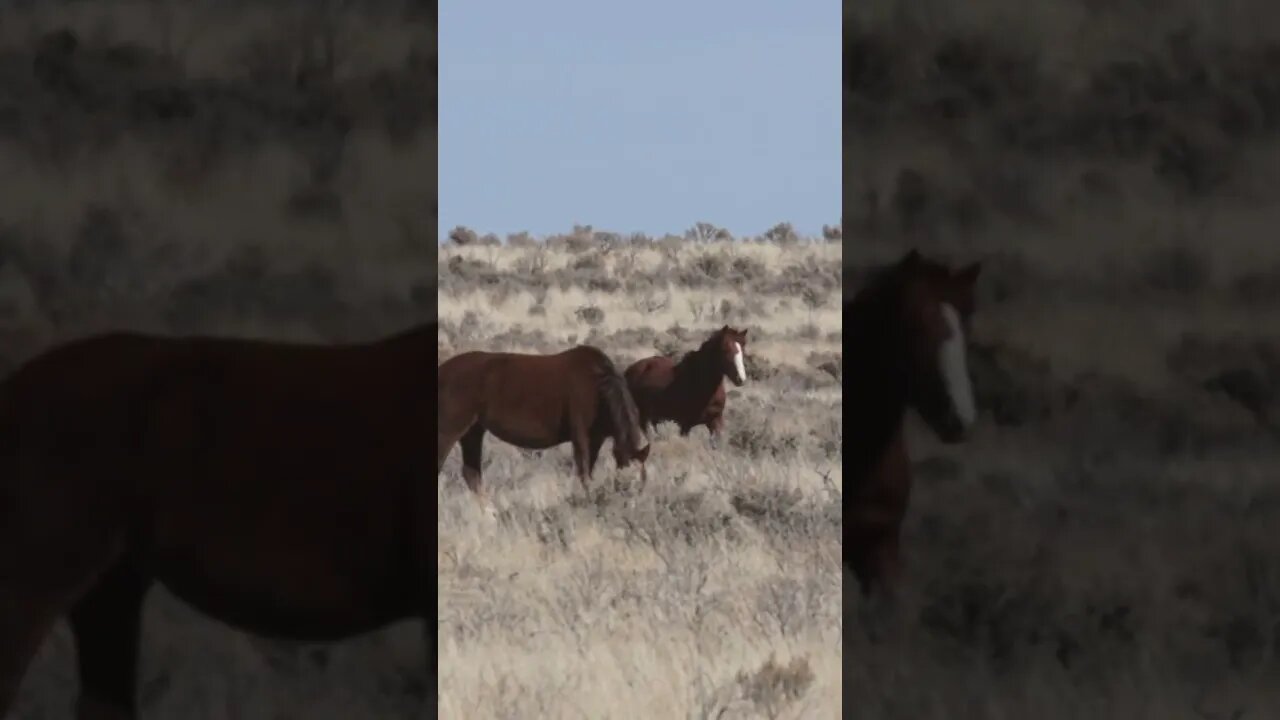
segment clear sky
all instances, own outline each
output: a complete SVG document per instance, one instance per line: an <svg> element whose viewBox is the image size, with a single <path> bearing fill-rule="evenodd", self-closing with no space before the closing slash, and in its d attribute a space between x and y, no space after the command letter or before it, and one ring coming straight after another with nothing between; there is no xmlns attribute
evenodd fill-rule
<svg viewBox="0 0 1280 720"><path fill-rule="evenodd" d="M839 224L841 208L841 4L830 0L701 0L644 2L608 0L443 0L439 6L439 212L441 240L457 224L498 235L524 230L539 236L569 231L575 223L621 233L679 234L699 220L714 223L740 236L760 234L778 222L790 222L802 234L818 235L823 224Z"/></svg>

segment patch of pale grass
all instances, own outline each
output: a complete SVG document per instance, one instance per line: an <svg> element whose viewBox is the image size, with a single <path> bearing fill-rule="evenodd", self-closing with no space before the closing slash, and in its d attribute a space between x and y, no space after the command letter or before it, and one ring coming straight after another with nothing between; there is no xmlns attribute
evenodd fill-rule
<svg viewBox="0 0 1280 720"><path fill-rule="evenodd" d="M577 286L565 290L553 289L546 292L542 304L546 315L531 315L528 309L538 303L534 293L522 291L499 297L480 289L438 297L438 316L442 322L458 322L471 312L479 323L475 333L479 338L470 349L498 349L485 347L483 339L517 328L530 332L539 331L550 341L568 346L582 341L593 328L578 317L578 308L593 306L604 311L604 321L595 328L604 335L623 330L648 328L660 332L677 326L708 334L726 322L694 313L697 307L716 307L726 298L732 303L742 303L747 295L732 291L673 289L662 292L671 299L665 308L647 313L632 297L622 293L592 292ZM829 334L840 332L841 322L838 302L810 311L799 303L774 296L752 297L767 310L762 316L730 322L736 327L744 327L759 336L780 338L775 340L749 337L748 353L761 355L776 363L800 364L810 352L840 350L839 340L828 340ZM792 338L781 338L809 322L818 328L818 336L798 343ZM619 346L608 349L623 352L653 351L651 346ZM697 346L691 343L683 350L693 350Z"/></svg>
<svg viewBox="0 0 1280 720"><path fill-rule="evenodd" d="M838 483L840 464L798 454L754 459L711 445L701 430L683 439L665 425L653 438L648 487L638 492L636 469L617 469L606 451L596 469L590 501L574 476L568 446L537 453L518 450L488 437L485 448L485 482L500 512L498 524L486 521L461 479L457 450L446 463L438 494L440 717L672 718L687 717L839 717L842 630L838 499L823 474ZM736 510L746 497L760 508L756 513Z"/></svg>

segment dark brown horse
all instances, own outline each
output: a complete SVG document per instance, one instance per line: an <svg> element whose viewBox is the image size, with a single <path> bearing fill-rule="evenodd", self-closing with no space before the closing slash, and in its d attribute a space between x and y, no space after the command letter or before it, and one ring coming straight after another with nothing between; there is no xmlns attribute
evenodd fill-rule
<svg viewBox="0 0 1280 720"><path fill-rule="evenodd" d="M963 440L977 413L966 362L966 330L975 305L973 288L981 267L975 263L957 271L922 257L913 249L899 262L879 272L843 309L845 342L852 348L846 373L846 462L852 462L844 495L844 561L858 579L865 596L880 587L891 595L901 571L899 537L911 487L910 465L903 437L906 408L913 407L941 440L950 444Z"/></svg>
<svg viewBox="0 0 1280 720"><path fill-rule="evenodd" d="M80 718L135 718L139 630L145 594L156 581L211 617L262 637L332 642L407 619L426 620L431 695L435 669L434 578L435 489L426 481L435 386L428 367L437 353L434 322L376 342L331 346L210 338L170 338L128 333L100 335L59 346L25 363L0 385L0 718L7 713L30 660L59 616L67 615L76 644L81 688L76 710Z"/></svg>
<svg viewBox="0 0 1280 720"><path fill-rule="evenodd" d="M661 421L675 421L683 437L696 426L705 425L714 439L722 428L725 397L723 378L727 378L739 387L746 382L744 355L747 339L747 330L738 330L726 325L713 333L695 350L685 354L678 363L665 356L654 356L637 361L627 368L625 376L638 407L642 424L652 426Z"/></svg>
<svg viewBox="0 0 1280 720"><path fill-rule="evenodd" d="M567 442L572 444L575 467L584 490L589 492L592 471L605 438L613 438L613 453L618 466L625 467L634 459L644 465L649 447L630 392L611 360L600 349L581 345L553 355L539 355L474 351L453 356L439 366L438 441L438 474L454 444L461 443L464 479L486 513L492 517L495 513L482 484L481 468L483 435L488 432L513 445L529 449L544 449Z"/></svg>

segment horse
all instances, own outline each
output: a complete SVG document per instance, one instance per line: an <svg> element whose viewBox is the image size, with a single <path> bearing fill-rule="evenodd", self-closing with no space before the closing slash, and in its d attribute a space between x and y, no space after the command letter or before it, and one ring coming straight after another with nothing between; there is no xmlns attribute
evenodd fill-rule
<svg viewBox="0 0 1280 720"><path fill-rule="evenodd" d="M438 474L442 471L445 459L455 444L461 444L464 480L489 518L497 515L482 483L481 463L483 438L487 431L509 444L528 449L545 449L568 442L572 445L576 472L584 490L589 495L592 472L605 438L612 437L614 459L620 468L637 459L642 469L650 448L626 382L607 355L595 347L582 345L551 355L469 351L451 357L438 367Z"/></svg>
<svg viewBox="0 0 1280 720"><path fill-rule="evenodd" d="M434 321L376 341L333 345L197 336L174 337L128 332L102 333L52 347L21 365L0 384L0 718L9 711L31 659L58 618L66 614L75 641L80 686L75 708L79 718L135 718L140 629L145 596L157 582L212 619L261 637L306 642L335 642L406 620L423 620L430 677L435 677L435 492L425 481L435 380L424 371L436 353Z"/></svg>
<svg viewBox="0 0 1280 720"><path fill-rule="evenodd" d="M665 356L654 356L639 360L626 368L625 377L638 407L642 424L654 428L659 421L675 421L682 436L687 436L695 426L705 425L714 441L722 427L726 395L722 380L725 376L739 388L746 383L744 355L748 331L735 329L726 325L713 333L695 350L685 354L678 363Z"/></svg>
<svg viewBox="0 0 1280 720"><path fill-rule="evenodd" d="M845 545L844 563L858 579L864 598L879 589L891 598L901 575L900 530L907 509L911 484L911 469L904 438L906 408L914 408L942 443L962 443L977 415L966 357L966 335L974 308L974 285L982 267L976 262L957 270L925 258L914 248L897 262L882 269L842 308L846 341L856 350L850 354L846 382L852 383L851 402L845 406L845 421L853 426L846 439L845 456L851 463L843 506Z"/></svg>

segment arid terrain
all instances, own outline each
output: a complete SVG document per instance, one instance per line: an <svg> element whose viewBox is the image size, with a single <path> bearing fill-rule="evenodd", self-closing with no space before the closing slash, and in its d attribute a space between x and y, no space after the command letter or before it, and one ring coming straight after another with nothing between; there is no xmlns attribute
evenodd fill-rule
<svg viewBox="0 0 1280 720"><path fill-rule="evenodd" d="M368 340L435 316L435 5L375 0L321 3L274 0L252 3L187 0L166 3L109 1L6 3L0 19L0 372L54 343L97 330L126 328L181 334L205 333L314 340ZM200 616L159 588L148 599L139 681L145 718L418 718L425 689L421 623L406 623L348 643L299 647L257 640ZM33 663L11 719L70 718L76 678L70 632L60 623Z"/></svg>
<svg viewBox="0 0 1280 720"><path fill-rule="evenodd" d="M910 565L903 626L872 644L852 591L845 644L845 712L860 718L1247 718L1280 716L1280 449L1275 422L1280 393L1280 191L1280 25L1274 5L1247 1L1218 4L983 1L974 4L867 2L845 10L845 293L855 290L868 267L916 246L933 255L986 262L973 329L973 369L983 412L970 444L943 448L913 425L912 452L917 475L905 540Z"/></svg>
<svg viewBox="0 0 1280 720"><path fill-rule="evenodd" d="M590 499L574 478L568 444L539 453L517 449L489 436L485 444L485 479L500 513L497 524L487 523L460 477L460 450L447 460L439 488L439 710L441 718L828 718L840 716L841 619L840 569L841 412L840 243L798 239L783 225L762 238L731 242L706 225L686 237L623 237L586 228L536 242L520 235L503 242L459 228L439 253L440 358L471 349L553 352L581 343L599 346L622 368L641 356L690 351L724 323L749 330L746 385L729 389L723 436L714 448L703 426L681 439L673 424L663 424L652 438L648 486L640 493L635 468L617 469L607 447L597 465Z"/></svg>

